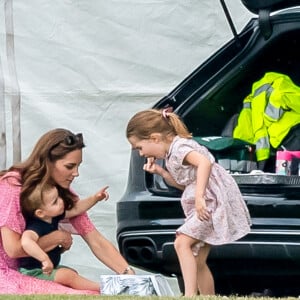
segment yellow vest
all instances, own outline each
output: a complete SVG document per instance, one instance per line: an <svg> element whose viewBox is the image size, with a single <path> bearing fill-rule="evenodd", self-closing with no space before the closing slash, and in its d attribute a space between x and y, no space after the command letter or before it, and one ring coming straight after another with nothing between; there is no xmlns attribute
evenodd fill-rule
<svg viewBox="0 0 300 300"><path fill-rule="evenodd" d="M238 119L238 123L233 132L233 137L247 141L256 145L256 156L258 161L267 159L270 155L270 144L275 150L279 145L292 127L300 122L300 87L296 86L288 76L283 74L273 72L265 73L263 78L253 84L251 94L246 97L243 103L244 105L241 111Z"/></svg>

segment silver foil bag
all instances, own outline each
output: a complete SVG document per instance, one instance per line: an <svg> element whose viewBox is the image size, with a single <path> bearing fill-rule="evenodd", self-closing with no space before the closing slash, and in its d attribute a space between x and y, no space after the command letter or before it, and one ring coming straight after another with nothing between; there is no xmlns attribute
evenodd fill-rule
<svg viewBox="0 0 300 300"><path fill-rule="evenodd" d="M100 275L100 291L102 295L118 295L125 294L130 295L147 296L151 295L158 296L174 296L174 294L170 287L168 282L163 276L159 274L153 275Z"/></svg>

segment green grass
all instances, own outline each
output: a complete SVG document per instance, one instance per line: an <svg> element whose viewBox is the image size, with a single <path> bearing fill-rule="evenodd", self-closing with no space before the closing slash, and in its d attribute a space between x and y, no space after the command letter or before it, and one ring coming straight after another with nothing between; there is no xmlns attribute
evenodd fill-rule
<svg viewBox="0 0 300 300"><path fill-rule="evenodd" d="M81 299L88 300L93 300L97 299L106 300L138 300L170 300L182 298L185 299L194 299L217 300L274 300L283 299L287 300L298 299L293 297L282 298L262 297L257 298L251 297L239 297L229 296L231 297L223 296L199 296L192 298L185 298L177 296L178 297L169 297L147 296L143 297L137 296L119 295L121 296L96 296L87 295L89 296L81 295L0 295L0 300L16 300L20 299L41 300L77 300Z"/></svg>

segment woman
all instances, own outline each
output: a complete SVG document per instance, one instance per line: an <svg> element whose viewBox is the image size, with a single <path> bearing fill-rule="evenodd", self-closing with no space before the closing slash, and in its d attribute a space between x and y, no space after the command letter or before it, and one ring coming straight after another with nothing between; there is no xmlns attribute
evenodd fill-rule
<svg viewBox="0 0 300 300"><path fill-rule="evenodd" d="M82 161L82 149L85 147L81 133L76 135L65 129L54 129L43 135L38 141L29 157L23 162L13 165L9 169L0 172L0 230L1 235L0 244L0 293L5 294L87 294L98 293L94 291L81 291L72 289L53 282L40 280L20 274L17 269L17 258L27 256L21 246L21 235L25 228L25 221L20 208L20 201L28 196L37 184L51 183L57 186L60 195L65 201L66 209L72 201L77 201L78 197L70 190L70 186L75 177L79 176L78 169ZM112 243L107 240L93 225L86 214L84 214L69 220L75 231L83 237L96 257L104 264L118 274L134 274L134 272ZM69 232L62 230L58 230L39 239L39 245L43 250L48 251L58 246L67 251L72 245L72 238Z"/></svg>

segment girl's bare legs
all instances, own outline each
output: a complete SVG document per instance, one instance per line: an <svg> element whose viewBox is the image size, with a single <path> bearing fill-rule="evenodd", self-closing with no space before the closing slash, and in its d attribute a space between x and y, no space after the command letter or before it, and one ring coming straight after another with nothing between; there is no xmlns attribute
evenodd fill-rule
<svg viewBox="0 0 300 300"><path fill-rule="evenodd" d="M214 295L215 293L214 280L211 272L206 263L211 247L210 245L206 244L204 246L200 248L199 254L196 258L197 262L197 283L198 289L201 295Z"/></svg>
<svg viewBox="0 0 300 300"><path fill-rule="evenodd" d="M58 268L55 275L54 281L63 285L79 290L92 290L99 291L100 294L100 284L92 281L83 277L78 274L75 270L67 268Z"/></svg>
<svg viewBox="0 0 300 300"><path fill-rule="evenodd" d="M192 252L192 245L199 241L183 234L179 234L176 238L174 245L179 261L184 282L185 296L190 297L197 295L197 289L198 291L197 282L197 262L195 257Z"/></svg>

